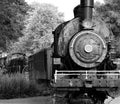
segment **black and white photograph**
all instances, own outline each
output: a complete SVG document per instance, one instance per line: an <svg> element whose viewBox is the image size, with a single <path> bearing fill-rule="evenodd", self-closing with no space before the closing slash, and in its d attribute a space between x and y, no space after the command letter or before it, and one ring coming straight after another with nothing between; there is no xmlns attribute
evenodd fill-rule
<svg viewBox="0 0 120 104"><path fill-rule="evenodd" d="M0 0L0 104L120 104L120 0Z"/></svg>

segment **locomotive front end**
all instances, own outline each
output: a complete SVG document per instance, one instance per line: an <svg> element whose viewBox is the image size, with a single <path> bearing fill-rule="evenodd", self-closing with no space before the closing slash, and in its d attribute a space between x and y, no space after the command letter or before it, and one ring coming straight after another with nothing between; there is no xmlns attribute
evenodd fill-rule
<svg viewBox="0 0 120 104"><path fill-rule="evenodd" d="M83 101L86 104L104 104L104 101L109 95L106 89L112 88L116 88L119 85L120 81L120 75L119 70L116 70L116 66L111 58L113 51L115 52L115 49L114 49L112 44L114 39L113 40L113 35L111 31L103 20L100 18L92 15L94 3L94 0L81 0L80 5L76 6L74 10L74 16L75 16L72 20L65 22L58 26L54 32L54 39L53 64L53 68L52 75L53 81L52 85L55 90L55 98L60 95L63 98L67 99L67 104L73 104L70 102L74 101L79 102L79 103Z"/></svg>
<svg viewBox="0 0 120 104"><path fill-rule="evenodd" d="M91 31L84 31L77 33L72 39L70 42L69 47L69 51L70 55L74 62L78 64L78 65L86 68L90 68L98 66L105 58L107 54L107 46L105 40L97 34L95 32Z"/></svg>

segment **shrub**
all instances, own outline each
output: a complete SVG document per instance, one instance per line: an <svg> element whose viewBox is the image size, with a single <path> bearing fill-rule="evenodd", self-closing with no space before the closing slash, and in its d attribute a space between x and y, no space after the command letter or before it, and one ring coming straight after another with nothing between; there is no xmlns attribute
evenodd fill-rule
<svg viewBox="0 0 120 104"><path fill-rule="evenodd" d="M23 97L34 96L39 95L40 91L41 90L38 90L36 83L30 81L25 78L24 74L18 73L14 74L10 74L0 75L0 93L1 91L0 96L0 98L6 98L4 99L14 98Z"/></svg>

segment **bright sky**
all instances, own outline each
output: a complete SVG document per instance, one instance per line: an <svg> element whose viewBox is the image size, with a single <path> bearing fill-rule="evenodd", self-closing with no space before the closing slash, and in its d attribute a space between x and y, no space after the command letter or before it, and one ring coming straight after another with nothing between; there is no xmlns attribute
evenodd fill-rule
<svg viewBox="0 0 120 104"><path fill-rule="evenodd" d="M24 0L29 4L30 4L34 2L45 3L49 3L57 7L58 7L58 9L59 11L64 13L65 20L69 20L73 18L73 8L79 4L80 2L80 0ZM94 1L98 1L102 3L103 3L103 0L96 0Z"/></svg>

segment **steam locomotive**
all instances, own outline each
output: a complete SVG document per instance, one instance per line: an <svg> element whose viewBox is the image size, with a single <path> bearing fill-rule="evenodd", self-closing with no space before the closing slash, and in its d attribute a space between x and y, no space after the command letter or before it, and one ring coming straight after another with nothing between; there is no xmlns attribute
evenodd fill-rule
<svg viewBox="0 0 120 104"><path fill-rule="evenodd" d="M54 34L53 53L52 57L53 61L52 69L52 86L54 89L54 103L56 104L60 103L61 104L104 104L105 98L106 100L109 95L108 89L113 88L117 88L120 82L119 79L120 77L119 70L116 69L117 65L113 63L115 58L116 52L116 48L114 42L114 36L111 30L101 18L97 16L93 16L93 14L94 0L81 0L79 5L78 6L74 8L74 18L71 20L63 23L58 26L53 33Z"/></svg>

